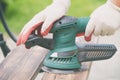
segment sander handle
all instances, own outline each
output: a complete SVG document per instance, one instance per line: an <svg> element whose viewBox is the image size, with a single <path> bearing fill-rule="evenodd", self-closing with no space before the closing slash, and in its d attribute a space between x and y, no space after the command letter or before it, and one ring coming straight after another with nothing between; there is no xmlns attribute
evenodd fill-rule
<svg viewBox="0 0 120 80"><path fill-rule="evenodd" d="M81 44L76 46L78 46L78 56L79 62L93 61L100 60L109 59L110 58L116 53L117 49L115 45L113 44Z"/></svg>

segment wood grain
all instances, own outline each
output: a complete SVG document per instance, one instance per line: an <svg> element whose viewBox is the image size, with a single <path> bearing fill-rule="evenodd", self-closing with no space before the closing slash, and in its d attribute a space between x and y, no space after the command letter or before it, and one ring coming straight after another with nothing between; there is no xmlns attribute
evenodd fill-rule
<svg viewBox="0 0 120 80"><path fill-rule="evenodd" d="M6 57L0 65L0 80L34 80L34 79L38 73L41 68L42 64L43 61L48 51L47 49L40 47L36 46L30 49L27 49L23 46L25 45L20 45L22 46L17 47L11 51L7 57Z"/></svg>
<svg viewBox="0 0 120 80"><path fill-rule="evenodd" d="M90 68L91 64L91 62L86 62L88 63L83 63L84 67L85 68L87 69L82 70L79 72L72 74L58 74L48 73L46 72L43 77L42 80L86 80L89 73Z"/></svg>

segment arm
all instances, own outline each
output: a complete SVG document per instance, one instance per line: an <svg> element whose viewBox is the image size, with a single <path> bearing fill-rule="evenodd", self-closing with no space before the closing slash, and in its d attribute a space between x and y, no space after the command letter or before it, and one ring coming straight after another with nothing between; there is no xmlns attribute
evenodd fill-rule
<svg viewBox="0 0 120 80"><path fill-rule="evenodd" d="M38 13L26 24L25 25L22 30L17 41L17 45L24 44L27 40L30 34L33 33L37 28L37 33L38 33L37 35L43 36L47 35L50 30L51 29L54 22L66 14L66 13L69 8L70 4L70 0L53 0L52 4L48 6L43 10Z"/></svg>
<svg viewBox="0 0 120 80"><path fill-rule="evenodd" d="M88 23L85 33L85 37L88 37L92 35L90 34L94 34L96 36L102 35L101 36L107 35L111 35L115 33L115 31L119 29L120 27L120 9L119 4L120 6L120 0L107 0L107 1L106 3L99 7L94 11L93 12L90 17L90 21Z"/></svg>

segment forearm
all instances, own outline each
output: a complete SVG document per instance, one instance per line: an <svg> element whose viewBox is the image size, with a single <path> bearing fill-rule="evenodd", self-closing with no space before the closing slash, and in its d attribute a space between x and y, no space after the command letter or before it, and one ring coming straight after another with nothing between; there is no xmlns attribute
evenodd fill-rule
<svg viewBox="0 0 120 80"><path fill-rule="evenodd" d="M114 3L116 6L120 7L120 0L111 0L113 4Z"/></svg>

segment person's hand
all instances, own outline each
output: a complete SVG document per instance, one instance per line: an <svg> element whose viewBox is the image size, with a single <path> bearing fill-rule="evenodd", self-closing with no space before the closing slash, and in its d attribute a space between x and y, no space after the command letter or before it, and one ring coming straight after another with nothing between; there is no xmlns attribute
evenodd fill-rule
<svg viewBox="0 0 120 80"><path fill-rule="evenodd" d="M85 38L90 37L93 33L95 36L102 35L100 36L109 35L115 34L114 33L120 26L120 8L115 5L109 0L106 2L106 3L98 8L92 13L90 17L90 21L89 21L87 26L86 29L85 34Z"/></svg>
<svg viewBox="0 0 120 80"><path fill-rule="evenodd" d="M21 32L17 41L17 45L24 44L27 40L30 34L33 33L37 28L37 31L38 35L42 35L43 36L47 35L50 30L51 29L54 22L60 18L65 15L70 5L70 0L53 0L53 3L45 9L37 14L26 24L25 25Z"/></svg>

